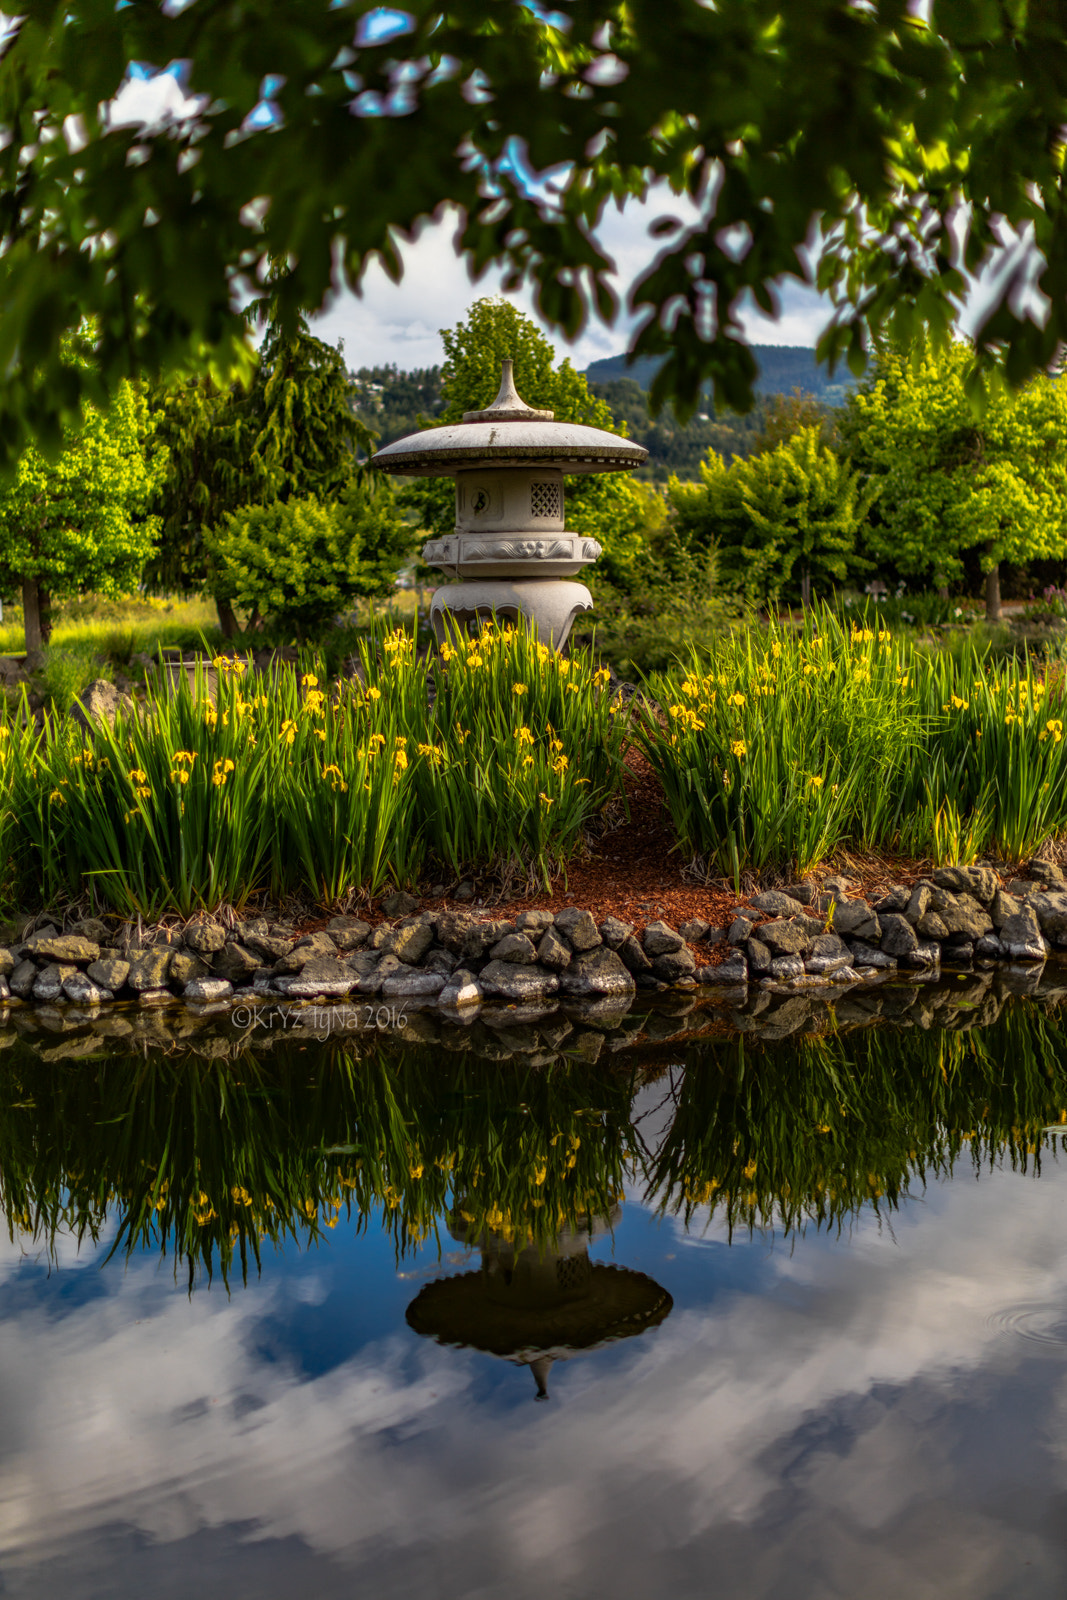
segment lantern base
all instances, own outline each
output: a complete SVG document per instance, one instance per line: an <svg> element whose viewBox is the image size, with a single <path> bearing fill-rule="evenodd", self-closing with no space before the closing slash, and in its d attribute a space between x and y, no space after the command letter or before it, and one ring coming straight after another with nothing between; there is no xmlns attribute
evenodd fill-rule
<svg viewBox="0 0 1067 1600"><path fill-rule="evenodd" d="M431 600L430 621L439 644L447 638L449 627L474 634L495 615L498 620L517 623L522 617L541 640L559 650L563 648L578 612L592 608L592 597L586 585L559 579L487 580L448 584L436 590Z"/></svg>

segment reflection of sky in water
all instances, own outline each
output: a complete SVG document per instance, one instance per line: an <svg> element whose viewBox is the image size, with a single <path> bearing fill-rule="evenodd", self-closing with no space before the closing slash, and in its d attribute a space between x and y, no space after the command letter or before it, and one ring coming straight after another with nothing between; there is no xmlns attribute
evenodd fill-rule
<svg viewBox="0 0 1067 1600"><path fill-rule="evenodd" d="M1067 1574L1063 1432L1067 1401L1058 1323L1067 1321L1066 1173L1049 1160L1039 1181L1006 1172L932 1187L882 1228L869 1215L841 1238L813 1233L791 1245L691 1235L630 1202L614 1239L596 1240L591 1253L649 1273L675 1297L673 1314L652 1332L554 1368L549 1405L534 1406L531 1373L477 1352L444 1349L408 1330L404 1308L437 1268L435 1251L397 1266L385 1235L337 1231L322 1248L267 1257L262 1278L245 1289L187 1292L153 1256L96 1270L100 1255L61 1245L58 1266L20 1257L5 1238L0 1254L0 1589L7 1597L80 1597L377 1596L612 1596L969 1597L1062 1594Z"/></svg>

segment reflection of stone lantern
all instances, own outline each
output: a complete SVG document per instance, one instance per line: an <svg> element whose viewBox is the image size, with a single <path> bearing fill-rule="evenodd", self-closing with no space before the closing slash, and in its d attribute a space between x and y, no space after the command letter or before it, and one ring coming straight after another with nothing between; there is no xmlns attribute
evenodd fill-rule
<svg viewBox="0 0 1067 1600"><path fill-rule="evenodd" d="M637 1271L589 1261L588 1240L612 1227L618 1215L617 1208L610 1218L591 1219L587 1229L564 1228L551 1248L543 1251L531 1242L521 1243L488 1231L480 1235L481 1271L441 1278L425 1286L406 1311L407 1321L414 1331L447 1344L469 1346L530 1367L537 1386L537 1399L547 1399L547 1377L552 1364L641 1333L663 1321L672 1309L672 1297L649 1277ZM449 1227L452 1237L463 1243L472 1243L458 1216Z"/></svg>
<svg viewBox="0 0 1067 1600"><path fill-rule="evenodd" d="M372 465L394 475L453 476L456 484L456 522L453 534L426 542L422 559L457 581L434 592L430 619L440 640L445 634L444 614L466 628L493 614L516 622L520 614L537 627L541 639L562 648L577 613L593 604L587 587L571 580L601 554L597 541L565 530L564 475L631 470L648 457L645 448L601 429L554 421L552 412L532 409L521 400L514 386L511 361L505 359L499 393L489 408L465 414L461 423L428 429L390 444L372 457Z"/></svg>

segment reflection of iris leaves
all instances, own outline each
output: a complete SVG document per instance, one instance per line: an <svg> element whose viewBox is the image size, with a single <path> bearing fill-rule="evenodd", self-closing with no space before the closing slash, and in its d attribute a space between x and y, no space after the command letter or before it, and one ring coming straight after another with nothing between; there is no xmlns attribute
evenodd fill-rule
<svg viewBox="0 0 1067 1600"><path fill-rule="evenodd" d="M0 1199L12 1226L50 1244L59 1230L95 1240L109 1217L115 1226L113 1253L154 1247L185 1264L192 1285L199 1270L242 1276L259 1265L263 1244L328 1238L333 1227L384 1226L400 1254L438 1232L455 1209L473 1238L482 1228L547 1246L564 1227L610 1213L628 1171L666 1211L723 1217L728 1227L837 1225L864 1205L891 1212L915 1187L965 1161L977 1170L997 1160L1038 1171L1042 1152L1057 1153L1067 1130L1067 1033L1057 1015L1015 1002L991 1028L946 1032L879 1029L768 1045L740 1037L676 1041L685 1070L663 1084L671 1122L650 1151L630 1113L638 1075L620 1051L610 1065L493 1063L429 1048L397 1053L340 1040L309 1044L280 1037L264 1055L132 1054L120 1043L98 1061L43 1061L22 1041L0 1056Z"/></svg>
<svg viewBox="0 0 1067 1600"><path fill-rule="evenodd" d="M0 1196L12 1224L50 1242L59 1228L95 1238L108 1214L118 1223L111 1253L155 1246L187 1264L191 1285L198 1268L230 1274L259 1266L262 1244L294 1237L310 1244L343 1221L361 1230L378 1211L399 1252L431 1236L460 1193L473 1225L508 1228L547 1240L565 1223L608 1210L622 1189L622 1147L631 1096L630 1072L492 1066L415 1050L399 1060L373 1049L362 1059L340 1041L309 1047L287 1039L274 1045L265 1061L250 1053L209 1061L197 1055L114 1056L93 1067L38 1060L21 1044L4 1058L0 1089Z"/></svg>
<svg viewBox="0 0 1067 1600"><path fill-rule="evenodd" d="M768 1046L744 1038L691 1048L673 1121L650 1166L651 1185L664 1208L690 1217L702 1207L729 1227L838 1225L865 1205L890 1212L927 1179L948 1176L962 1158L977 1172L1004 1159L1022 1170L1039 1172L1042 1150L1057 1154L1067 1107L1067 1033L1061 1020L1033 1006L1015 1002L990 1029L928 1032L879 1029Z"/></svg>

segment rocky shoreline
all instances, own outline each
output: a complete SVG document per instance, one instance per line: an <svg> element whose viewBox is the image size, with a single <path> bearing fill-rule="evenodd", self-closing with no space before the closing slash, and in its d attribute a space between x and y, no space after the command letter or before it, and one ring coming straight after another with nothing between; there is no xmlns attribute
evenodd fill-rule
<svg viewBox="0 0 1067 1600"><path fill-rule="evenodd" d="M202 915L179 927L110 924L99 918L32 918L0 953L0 1008L65 1005L93 1009L124 1001L150 1006L182 1001L195 1008L274 999L303 1005L368 1000L458 1011L485 1003L518 1006L561 1000L626 1000L640 990L655 991L757 987L777 994L878 983L891 976L934 980L945 966L953 971L988 970L1003 962L1040 964L1055 950L1067 950L1067 881L1058 865L1034 860L1027 879L1002 880L992 866L944 867L909 887L895 886L875 902L851 894L843 877L763 892L732 906L727 927L692 919L675 928L658 919L640 928L610 915L599 922L588 909L527 910L508 920L472 910L426 909L402 891L385 897L379 922L339 915L311 933L263 916L229 921Z"/></svg>

